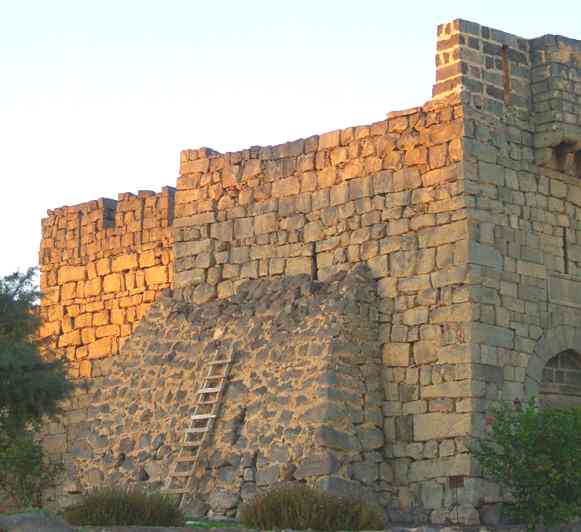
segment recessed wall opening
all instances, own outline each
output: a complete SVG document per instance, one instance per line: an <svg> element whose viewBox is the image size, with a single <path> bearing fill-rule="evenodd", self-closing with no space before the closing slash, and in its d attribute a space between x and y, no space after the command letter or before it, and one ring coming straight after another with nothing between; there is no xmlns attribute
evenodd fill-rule
<svg viewBox="0 0 581 532"><path fill-rule="evenodd" d="M509 57L509 50L507 45L502 45L502 62L503 76L504 96L504 100L506 105L512 105L512 97L511 74L510 64Z"/></svg>
<svg viewBox="0 0 581 532"><path fill-rule="evenodd" d="M563 270L565 274L569 274L569 260L568 243L567 239L568 237L567 232L567 228L563 226L562 230L563 234L562 233L563 251Z"/></svg>
<svg viewBox="0 0 581 532"><path fill-rule="evenodd" d="M581 178L581 152L577 143L569 142L563 142L554 148L554 153L556 165L558 170L563 173Z"/></svg>
<svg viewBox="0 0 581 532"><path fill-rule="evenodd" d="M540 391L540 401L543 406L562 407L581 406L581 356L576 350L565 350L549 360L543 370L542 381Z"/></svg>

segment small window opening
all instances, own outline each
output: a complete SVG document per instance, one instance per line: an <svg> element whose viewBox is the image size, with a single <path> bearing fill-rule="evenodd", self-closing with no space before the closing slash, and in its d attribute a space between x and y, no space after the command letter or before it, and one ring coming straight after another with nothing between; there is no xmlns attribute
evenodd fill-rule
<svg viewBox="0 0 581 532"><path fill-rule="evenodd" d="M560 353L548 361L548 362L543 370L540 394L541 404L560 407L581 406L581 358L577 352L573 350L567 350Z"/></svg>
<svg viewBox="0 0 581 532"><path fill-rule="evenodd" d="M568 256L567 230L567 229L568 228L564 227L562 229L563 235L562 233L563 245L563 251L564 269L564 273L567 274L569 273Z"/></svg>
<svg viewBox="0 0 581 532"><path fill-rule="evenodd" d="M502 45L502 69L503 73L504 95L504 100L506 105L512 105L512 95L511 76L509 56L509 50L507 45Z"/></svg>

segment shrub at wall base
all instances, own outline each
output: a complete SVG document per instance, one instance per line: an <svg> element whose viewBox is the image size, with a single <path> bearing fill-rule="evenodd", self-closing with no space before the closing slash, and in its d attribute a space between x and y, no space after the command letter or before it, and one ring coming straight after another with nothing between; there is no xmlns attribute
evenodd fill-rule
<svg viewBox="0 0 581 532"><path fill-rule="evenodd" d="M492 410L488 435L473 450L481 465L484 473L509 490L513 500L509 507L512 517L527 524L530 530L540 526L552 526L565 523L581 516L581 408L539 408L532 399L522 408L518 402L513 406L506 402Z"/></svg>

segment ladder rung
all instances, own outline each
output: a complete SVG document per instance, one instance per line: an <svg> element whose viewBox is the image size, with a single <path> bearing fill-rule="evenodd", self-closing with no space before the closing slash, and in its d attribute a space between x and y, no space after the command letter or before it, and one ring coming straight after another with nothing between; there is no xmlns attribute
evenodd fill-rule
<svg viewBox="0 0 581 532"><path fill-rule="evenodd" d="M203 433L208 431L208 427L197 427L195 428L189 428L184 431L187 433Z"/></svg>
<svg viewBox="0 0 581 532"><path fill-rule="evenodd" d="M225 381L227 377L226 375L207 375L209 376L205 377L204 381L213 381L211 382L220 381Z"/></svg>
<svg viewBox="0 0 581 532"><path fill-rule="evenodd" d="M216 399L212 399L208 401L204 401L198 400L198 405L210 405L218 403L218 400Z"/></svg>
<svg viewBox="0 0 581 532"><path fill-rule="evenodd" d="M190 455L192 456L184 456L175 458L174 462L175 461L177 463L186 463L195 462L197 459L198 458L194 455Z"/></svg>
<svg viewBox="0 0 581 532"><path fill-rule="evenodd" d="M203 441L200 440L196 441L185 441L181 443L182 447L192 448L201 446L202 442Z"/></svg>
<svg viewBox="0 0 581 532"><path fill-rule="evenodd" d="M208 388L204 388L200 389L197 393L200 395L203 394L212 393L216 393L220 391L221 391L221 387L210 387Z"/></svg>
<svg viewBox="0 0 581 532"><path fill-rule="evenodd" d="M191 416L192 421L193 420L199 420L215 418L217 416L214 414L195 414Z"/></svg>
<svg viewBox="0 0 581 532"><path fill-rule="evenodd" d="M163 491L168 494L186 494L191 493L191 490L186 488L167 488Z"/></svg>
<svg viewBox="0 0 581 532"><path fill-rule="evenodd" d="M232 360L230 359L222 359L220 360L216 360L209 362L208 361L208 365L223 365L232 362Z"/></svg>
<svg viewBox="0 0 581 532"><path fill-rule="evenodd" d="M173 478L187 478L192 476L192 472L191 470L189 471L173 472L170 476Z"/></svg>

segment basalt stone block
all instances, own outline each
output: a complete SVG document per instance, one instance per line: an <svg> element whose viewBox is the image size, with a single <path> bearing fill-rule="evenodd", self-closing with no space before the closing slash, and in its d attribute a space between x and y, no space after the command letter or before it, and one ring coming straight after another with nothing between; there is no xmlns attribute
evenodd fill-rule
<svg viewBox="0 0 581 532"><path fill-rule="evenodd" d="M325 426L319 428L315 433L315 437L318 444L324 447L340 450L350 451L351 450L359 450L361 446L354 435L341 432L332 427Z"/></svg>
<svg viewBox="0 0 581 532"><path fill-rule="evenodd" d="M258 486L270 485L278 481L280 475L281 469L280 465L270 465L262 468L258 468L256 472L256 482Z"/></svg>
<svg viewBox="0 0 581 532"><path fill-rule="evenodd" d="M333 495L356 497L358 498L364 496L366 492L359 482L342 478L337 476L332 476L320 479L317 483L317 487Z"/></svg>
<svg viewBox="0 0 581 532"><path fill-rule="evenodd" d="M246 501L254 497L258 492L258 490L255 482L251 481L246 481L242 483L240 491L240 496L242 501Z"/></svg>
<svg viewBox="0 0 581 532"><path fill-rule="evenodd" d="M73 457L81 459L90 459L93 457L93 453L86 441L79 441L70 449L70 453Z"/></svg>
<svg viewBox="0 0 581 532"><path fill-rule="evenodd" d="M357 432L357 436L364 450L378 449L382 448L384 444L384 435L382 430L375 428L369 428L365 429L359 429Z"/></svg>
<svg viewBox="0 0 581 532"><path fill-rule="evenodd" d="M219 514L236 507L240 501L240 496L236 493L231 493L224 490L217 489L219 490L215 490L210 494L208 502L213 511Z"/></svg>
<svg viewBox="0 0 581 532"><path fill-rule="evenodd" d="M303 421L316 422L332 422L344 417L346 413L344 409L338 405L332 403L330 404L318 405L307 411L302 417Z"/></svg>
<svg viewBox="0 0 581 532"><path fill-rule="evenodd" d="M338 471L340 465L335 455L330 452L325 452L309 456L298 466L298 467L294 474L294 479L301 480L315 476L329 475Z"/></svg>
<svg viewBox="0 0 581 532"><path fill-rule="evenodd" d="M132 451L135 447L135 440L131 438L126 438L122 439L119 445L119 451L122 452L126 454Z"/></svg>
<svg viewBox="0 0 581 532"><path fill-rule="evenodd" d="M379 466L377 463L369 462L359 462L361 463L356 463L351 466L353 478L363 483L370 484L378 480L379 476Z"/></svg>
<svg viewBox="0 0 581 532"><path fill-rule="evenodd" d="M109 441L107 437L102 435L98 435L92 432L87 438L88 443L95 449L102 449L108 446Z"/></svg>

